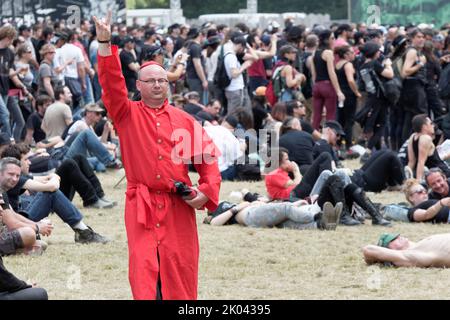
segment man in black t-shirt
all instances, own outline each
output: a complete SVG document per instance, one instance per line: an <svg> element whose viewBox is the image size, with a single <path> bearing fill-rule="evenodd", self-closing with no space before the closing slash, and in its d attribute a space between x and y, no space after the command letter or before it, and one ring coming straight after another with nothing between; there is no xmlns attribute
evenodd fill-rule
<svg viewBox="0 0 450 320"><path fill-rule="evenodd" d="M307 169L313 162L313 153L314 142L310 134L301 130L301 128L296 128L293 124L292 129L282 135L279 139L279 146L285 148L289 151L289 158L296 163L299 167L303 174Z"/></svg>
<svg viewBox="0 0 450 320"><path fill-rule="evenodd" d="M124 47L120 54L120 58L122 67L122 72L124 76L129 96L133 96L133 94L137 91L136 86L136 82L138 78L139 64L137 61L137 57L134 48L135 45L133 37L125 37L123 41Z"/></svg>
<svg viewBox="0 0 450 320"><path fill-rule="evenodd" d="M313 155L314 159L318 157L321 153L326 152L330 154L334 162L334 165L338 164L339 160L333 148L336 144L340 137L345 134L342 127L339 122L332 120L325 122L322 132L322 136L320 140L316 141L313 151Z"/></svg>
<svg viewBox="0 0 450 320"><path fill-rule="evenodd" d="M188 49L189 58L187 62L186 71L186 79L190 90L198 92L202 100L203 96L203 92L208 90L208 83L206 75L205 66L205 60L202 54L202 49L201 45L203 41L204 37L202 33L196 28L191 28L188 34L188 38L193 40L191 44ZM205 101L201 102L205 103Z"/></svg>
<svg viewBox="0 0 450 320"><path fill-rule="evenodd" d="M46 110L49 105L53 103L53 99L46 95L39 95L36 100L36 109L38 110L32 113L27 120L26 125L27 132L26 134L25 141L28 145L32 144L33 138L35 143L44 140L46 136L45 132L41 128L42 120L44 116Z"/></svg>
<svg viewBox="0 0 450 320"><path fill-rule="evenodd" d="M445 202L440 203L440 200L436 200L430 199L419 204L419 205L409 209L407 215L409 221L414 222L420 222L443 223L448 223L449 217L449 207L441 205Z"/></svg>

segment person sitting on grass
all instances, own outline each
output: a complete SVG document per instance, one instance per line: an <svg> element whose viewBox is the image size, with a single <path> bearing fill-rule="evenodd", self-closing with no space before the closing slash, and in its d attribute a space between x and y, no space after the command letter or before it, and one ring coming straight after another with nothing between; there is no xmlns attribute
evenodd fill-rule
<svg viewBox="0 0 450 320"><path fill-rule="evenodd" d="M108 150L100 141L94 132L90 130L85 130L78 133L73 133L71 139L65 143L61 136L56 136L49 139L41 141L36 144L36 147L42 149L46 149L53 159L60 160L73 158L75 155L80 154L86 157L91 165L98 171L104 171L108 168L113 169L120 169L123 167L121 161L113 156Z"/></svg>
<svg viewBox="0 0 450 320"><path fill-rule="evenodd" d="M49 237L53 229L53 225L48 219L37 222L32 221L16 213L5 204L4 198L5 193L0 193L0 256L22 253L28 254L39 255L43 253L47 246L45 242L37 239L41 235ZM14 178L12 177L7 179L3 184L10 184ZM3 177L5 171L0 168L0 173Z"/></svg>
<svg viewBox="0 0 450 320"><path fill-rule="evenodd" d="M10 199L14 202L19 203L19 212L31 220L36 222L48 217L51 212L55 212L60 218L72 228L75 233L75 242L84 243L107 243L109 240L95 232L83 222L83 216L79 211L67 198L59 189L60 179L58 175L52 175L50 179L42 179L26 175L29 164L28 160L21 161L15 158L7 157L0 160L0 187L3 192L8 192L5 198L5 202L10 208ZM32 194L26 195L22 194L26 191ZM35 225L35 223L27 222L29 224Z"/></svg>
<svg viewBox="0 0 450 320"><path fill-rule="evenodd" d="M450 233L432 235L417 242L413 242L397 233L386 233L381 235L377 245L368 245L363 248L363 254L366 264L371 264L380 263L391 264L398 267L420 267L424 268L428 267L445 268L450 267L450 237Z"/></svg>
<svg viewBox="0 0 450 320"><path fill-rule="evenodd" d="M69 200L72 202L75 192L78 192L83 201L84 207L103 209L112 208L118 204L105 198L105 194L101 184L87 160L83 155L77 154L71 159L66 159L62 161L56 169L55 173L60 177L60 189ZM1 153L1 157L12 157L24 161L30 161L31 165L26 167L27 172L21 172L25 174L33 174L32 168L36 168L36 164L43 168L51 166L49 157L32 154L30 147L22 143L11 145ZM10 198L10 202L14 210L18 211L18 203L13 203ZM51 174L49 175L40 175L40 179L51 179Z"/></svg>
<svg viewBox="0 0 450 320"><path fill-rule="evenodd" d="M303 200L292 203L287 202L283 203L266 203L257 201L251 202L243 202L238 205L234 205L228 202L224 202L220 203L218 209L211 213L204 219L204 223L218 226L234 224L238 224L250 227L274 227L294 229L313 229L317 228L323 230L335 230L339 220L342 209L342 202L334 206L329 202L325 202L322 212L318 206L309 205Z"/></svg>
<svg viewBox="0 0 450 320"><path fill-rule="evenodd" d="M37 287L37 284L33 284L31 285L19 279L6 269L4 265L1 256L0 259L0 300L48 300L48 295L45 289Z"/></svg>

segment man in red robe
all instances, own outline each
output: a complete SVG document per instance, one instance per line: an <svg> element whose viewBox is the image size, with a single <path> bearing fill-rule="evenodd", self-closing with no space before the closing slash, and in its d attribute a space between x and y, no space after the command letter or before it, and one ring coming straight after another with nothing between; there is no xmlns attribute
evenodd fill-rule
<svg viewBox="0 0 450 320"><path fill-rule="evenodd" d="M197 299L199 247L196 224L195 209L207 208L212 211L217 208L221 178L217 163L218 151L201 126L185 112L170 105L167 100L168 84L167 73L159 64L152 62L141 66L136 85L142 96L142 101L129 101L116 45L111 47L111 12L105 20L94 18L99 43L98 58L98 66L99 78L103 91L102 99L112 119L119 136L127 182L125 217L129 254L129 278L134 299ZM191 186L186 161L194 158L194 165L200 176L196 190L198 195L192 200L184 200L175 193L174 181L181 181Z"/></svg>

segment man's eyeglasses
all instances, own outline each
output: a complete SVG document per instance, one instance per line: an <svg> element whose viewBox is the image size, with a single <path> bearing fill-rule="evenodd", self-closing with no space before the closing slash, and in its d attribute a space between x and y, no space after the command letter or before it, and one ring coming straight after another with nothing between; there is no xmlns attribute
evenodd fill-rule
<svg viewBox="0 0 450 320"><path fill-rule="evenodd" d="M147 83L153 86L157 83L161 86L167 84L169 81L167 79L163 79L163 78L158 79L150 78L152 79L145 80L139 79L139 81Z"/></svg>

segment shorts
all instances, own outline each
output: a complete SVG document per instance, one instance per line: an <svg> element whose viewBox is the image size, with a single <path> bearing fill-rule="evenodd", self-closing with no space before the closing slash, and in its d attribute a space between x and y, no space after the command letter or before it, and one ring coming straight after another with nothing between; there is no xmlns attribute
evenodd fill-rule
<svg viewBox="0 0 450 320"><path fill-rule="evenodd" d="M0 233L0 256L3 256L12 254L16 253L17 250L23 248L24 246L21 236L18 230L15 230L11 231L7 231Z"/></svg>

